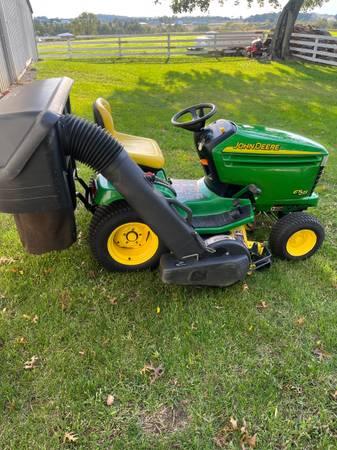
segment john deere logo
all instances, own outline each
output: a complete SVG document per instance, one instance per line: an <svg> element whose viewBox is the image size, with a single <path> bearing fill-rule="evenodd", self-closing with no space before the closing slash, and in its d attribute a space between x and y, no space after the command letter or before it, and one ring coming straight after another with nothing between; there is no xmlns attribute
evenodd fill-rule
<svg viewBox="0 0 337 450"><path fill-rule="evenodd" d="M252 144L247 144L238 142L234 148L234 150L269 150L271 151L280 150L280 145L276 144L271 144L259 143L259 142Z"/></svg>

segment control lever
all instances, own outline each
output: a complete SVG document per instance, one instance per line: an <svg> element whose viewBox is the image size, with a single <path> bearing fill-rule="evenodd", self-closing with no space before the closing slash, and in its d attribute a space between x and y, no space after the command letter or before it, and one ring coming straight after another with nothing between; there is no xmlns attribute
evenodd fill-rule
<svg viewBox="0 0 337 450"><path fill-rule="evenodd" d="M245 194L248 192L254 201L255 201L258 196L262 193L262 190L255 185L253 184L249 184L233 195L232 197L234 200L238 200L240 198Z"/></svg>

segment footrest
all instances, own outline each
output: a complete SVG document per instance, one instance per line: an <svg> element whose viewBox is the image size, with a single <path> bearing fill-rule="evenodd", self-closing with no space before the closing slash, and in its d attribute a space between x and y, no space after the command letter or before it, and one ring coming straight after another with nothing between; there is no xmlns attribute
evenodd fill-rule
<svg viewBox="0 0 337 450"><path fill-rule="evenodd" d="M246 205L248 206L239 207L231 211L219 214L204 216L193 216L192 223L193 227L198 228L219 228L241 220L250 217L250 213L251 211L250 206Z"/></svg>

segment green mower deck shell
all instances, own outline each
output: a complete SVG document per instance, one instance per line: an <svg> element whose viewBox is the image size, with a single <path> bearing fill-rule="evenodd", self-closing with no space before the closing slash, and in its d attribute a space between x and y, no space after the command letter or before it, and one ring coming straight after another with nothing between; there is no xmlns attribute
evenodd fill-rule
<svg viewBox="0 0 337 450"><path fill-rule="evenodd" d="M257 211L268 211L275 207L282 207L286 210L304 209L311 206L316 206L318 202L318 197L313 191L318 181L329 152L321 145L311 140L295 134L283 131L260 126L237 125L237 131L228 138L221 142L213 149L212 154L220 182L245 186L249 184L255 184L262 192L257 199L255 207Z"/></svg>
<svg viewBox="0 0 337 450"><path fill-rule="evenodd" d="M193 217L197 216L200 217L214 215L224 213L235 210L237 206L233 199L221 197L209 190L205 184L203 178L198 181L199 188L202 195L201 199L187 201L177 198L191 209ZM106 206L118 201L123 200L123 197L107 179L99 174L96 180L96 187L97 191L94 200L94 204L98 206ZM242 219L221 227L196 227L196 231L201 234L219 234L227 232L234 228L254 221L254 212L250 200L246 199L241 199L238 206L245 207L249 207L250 212L248 216ZM155 188L167 198L175 198L171 190L165 187L161 184L154 183ZM178 212L183 216L187 215L184 211L177 208Z"/></svg>
<svg viewBox="0 0 337 450"><path fill-rule="evenodd" d="M124 198L108 180L103 176L99 174L96 179L96 185L97 191L93 200L93 203L98 206L106 206L111 204L116 201L123 200ZM156 189L162 193L165 197L170 198L174 198L174 195L170 189L165 187L161 184L155 184Z"/></svg>

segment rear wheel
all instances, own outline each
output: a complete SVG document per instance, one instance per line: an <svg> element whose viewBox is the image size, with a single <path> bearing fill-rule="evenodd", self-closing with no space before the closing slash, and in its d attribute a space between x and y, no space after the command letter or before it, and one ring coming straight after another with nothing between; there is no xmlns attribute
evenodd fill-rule
<svg viewBox="0 0 337 450"><path fill-rule="evenodd" d="M314 255L321 246L325 236L324 228L316 218L308 214L300 212L297 212L286 215L277 221L272 228L269 240L270 247L272 254L281 258L289 260L302 260Z"/></svg>
<svg viewBox="0 0 337 450"><path fill-rule="evenodd" d="M91 222L89 234L89 243L94 256L101 265L110 271L131 271L155 267L158 265L160 257L164 251L164 247L159 238L153 231L139 216L136 212L125 203L120 203L106 207L101 207L97 208Z"/></svg>

